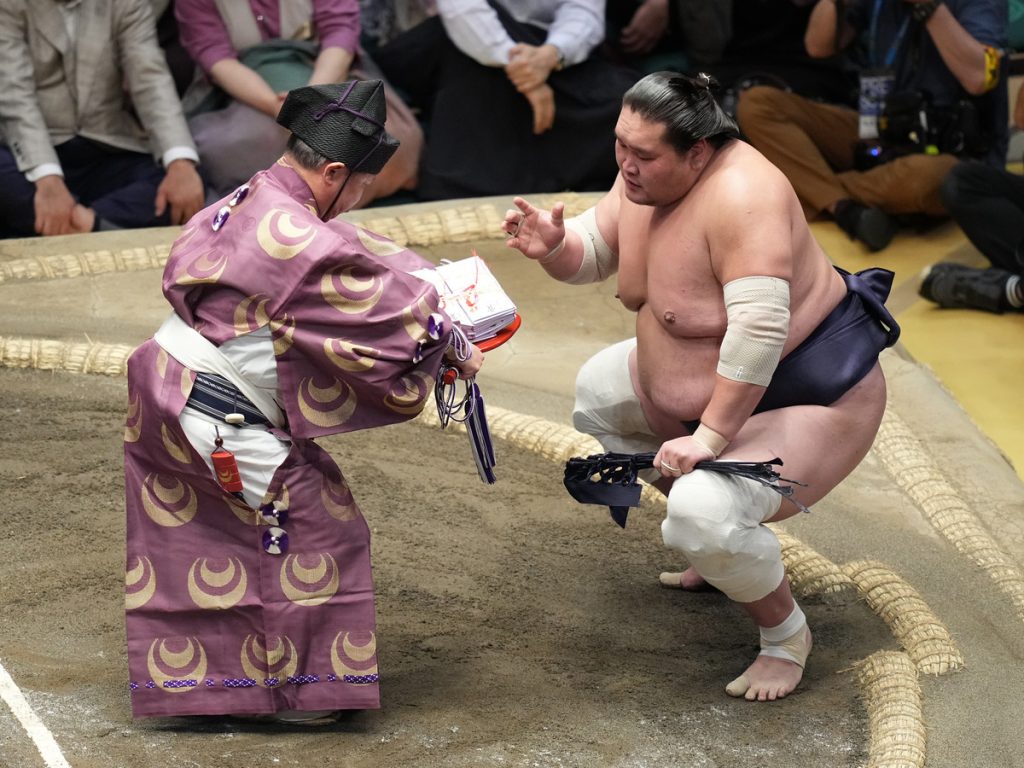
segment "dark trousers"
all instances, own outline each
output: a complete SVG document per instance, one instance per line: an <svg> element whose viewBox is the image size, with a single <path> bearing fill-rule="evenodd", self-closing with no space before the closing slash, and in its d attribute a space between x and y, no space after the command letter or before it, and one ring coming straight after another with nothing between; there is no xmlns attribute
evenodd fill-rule
<svg viewBox="0 0 1024 768"><path fill-rule="evenodd" d="M154 213L157 190L164 177L164 171L150 155L107 147L79 136L55 147L65 178L65 184L78 202L96 211L98 224L111 228L138 228L170 225L169 209L159 218ZM0 145L0 238L35 236L34 185L18 170L15 159L6 145Z"/></svg>
<svg viewBox="0 0 1024 768"><path fill-rule="evenodd" d="M941 194L947 208L973 245L995 266L1024 276L1024 177L979 161L969 161L957 164L943 183Z"/></svg>
<svg viewBox="0 0 1024 768"><path fill-rule="evenodd" d="M622 94L637 80L637 73L597 57L551 74L548 83L556 94L554 127L540 135L534 135L532 111L525 97L516 90L501 68L483 66L465 55L448 39L440 19L434 16L377 50L374 59L390 82L424 113L427 137L417 193L421 199L430 200L506 194L575 191L603 191L609 189L617 172L614 154L614 127L620 111ZM498 13L513 39L535 45L544 41L544 32L515 22L503 12Z"/></svg>

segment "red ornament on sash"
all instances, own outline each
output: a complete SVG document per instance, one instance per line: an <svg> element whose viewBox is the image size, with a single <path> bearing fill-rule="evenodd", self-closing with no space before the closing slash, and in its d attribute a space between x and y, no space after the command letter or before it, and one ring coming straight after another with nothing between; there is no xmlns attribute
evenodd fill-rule
<svg viewBox="0 0 1024 768"><path fill-rule="evenodd" d="M217 479L222 488L230 493L237 494L243 490L243 486L234 454L223 447L223 440L220 436L218 428L215 443L216 449L211 453L211 458Z"/></svg>

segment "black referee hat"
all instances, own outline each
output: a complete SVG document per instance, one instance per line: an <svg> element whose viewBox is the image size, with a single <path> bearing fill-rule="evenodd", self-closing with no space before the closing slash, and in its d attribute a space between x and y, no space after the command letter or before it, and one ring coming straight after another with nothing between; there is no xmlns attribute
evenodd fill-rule
<svg viewBox="0 0 1024 768"><path fill-rule="evenodd" d="M301 87L289 92L278 114L277 122L288 129L313 149L332 161L343 162L351 171L374 174L378 173L398 148L400 142L384 130L386 118L386 102L383 84L380 80L354 80L341 83Z"/></svg>

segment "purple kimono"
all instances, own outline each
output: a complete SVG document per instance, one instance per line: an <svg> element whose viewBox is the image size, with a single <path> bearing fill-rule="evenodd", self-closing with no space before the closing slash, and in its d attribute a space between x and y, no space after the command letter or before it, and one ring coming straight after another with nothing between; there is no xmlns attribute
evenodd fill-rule
<svg viewBox="0 0 1024 768"><path fill-rule="evenodd" d="M427 318L439 310L436 290L407 271L430 265L418 255L345 222L320 222L308 185L283 159L251 180L248 197L232 208L227 223L216 233L210 225L219 204L195 215L173 245L164 276L163 290L177 314L215 345L269 325L273 343L281 404L288 420L284 432L271 431L293 441L286 460L277 468L263 501L287 512L288 550L277 555L264 550L265 517L223 490L178 423L196 376L150 339L129 360L125 461L127 523L126 606L130 688L133 716L269 713L285 709L320 710L376 708L379 704L374 605L368 527L337 464L312 438L409 420L427 404L448 338L431 339Z"/></svg>

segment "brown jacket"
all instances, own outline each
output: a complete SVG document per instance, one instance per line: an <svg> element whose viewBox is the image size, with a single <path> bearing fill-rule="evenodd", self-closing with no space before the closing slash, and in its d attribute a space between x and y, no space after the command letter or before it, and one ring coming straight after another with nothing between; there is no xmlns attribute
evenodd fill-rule
<svg viewBox="0 0 1024 768"><path fill-rule="evenodd" d="M80 0L76 40L70 40L56 0L0 0L0 136L12 151L21 170L26 171L41 164L58 162L53 147L77 135L123 149L152 153L157 160L172 146L194 147L164 56L157 42L150 0Z"/></svg>

